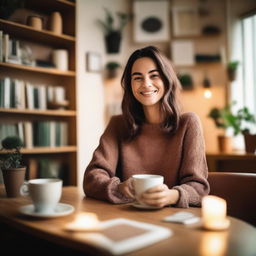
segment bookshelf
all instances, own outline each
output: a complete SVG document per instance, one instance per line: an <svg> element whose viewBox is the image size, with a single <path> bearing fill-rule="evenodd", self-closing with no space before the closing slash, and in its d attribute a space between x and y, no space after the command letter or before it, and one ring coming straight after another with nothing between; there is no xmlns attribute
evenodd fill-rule
<svg viewBox="0 0 256 256"><path fill-rule="evenodd" d="M69 185L77 185L77 161L76 106L76 50L75 19L76 3L73 1L61 0L26 0L25 5L26 13L24 19L18 19L15 15L11 15L8 20L0 19L0 30L4 34L8 34L10 38L17 40L30 47L34 58L50 62L51 60L51 52L56 49L63 49L68 51L68 70L60 70L52 66L46 67L35 64L28 65L8 62L3 58L0 62L0 81L1 79L0 90L2 93L6 90L5 81L6 77L15 84L10 87L14 86L15 90L20 86L24 87L24 104L20 107L1 103L1 96L0 99L0 131L6 129L5 125L9 125L8 127L22 127L21 131L24 133L24 139L25 145L22 151L24 163L28 167L27 178L31 177L29 172L33 170L33 177L34 179L35 165L43 159L47 159L47 161L58 161L65 166L65 179L64 184ZM33 145L34 139L32 134L32 147L26 145L25 123L30 123L32 128L32 133L35 133L34 129L34 125L39 126L39 124L48 125L53 125L53 128L40 133L40 137L49 136L44 140L55 140L50 142L51 145L39 146ZM63 31L60 35L50 31L48 25L51 13L56 11L59 12L62 18ZM44 17L43 30L38 30L26 24L26 20L29 15L37 15ZM49 91L52 91L57 99L63 92L67 106L51 107L48 103ZM33 95L33 107L27 107L29 102L27 83L32 84L33 92L38 90L38 96ZM67 129L61 130L61 137L65 142L55 143L57 135L57 124L64 124ZM44 107L38 106L37 98L44 101ZM5 101L7 96L4 94L2 101ZM23 81L18 83L16 86L16 81ZM2 150L0 154L6 154ZM61 92L56 89L62 88ZM31 170L30 170L30 163L32 163Z"/></svg>

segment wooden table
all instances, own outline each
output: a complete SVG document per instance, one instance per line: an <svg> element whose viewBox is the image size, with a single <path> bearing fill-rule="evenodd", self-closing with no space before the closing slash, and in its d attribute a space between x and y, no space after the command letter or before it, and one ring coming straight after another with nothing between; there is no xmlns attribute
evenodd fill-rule
<svg viewBox="0 0 256 256"><path fill-rule="evenodd" d="M187 226L179 224L167 223L161 221L164 217L179 211L188 211L200 216L201 210L200 208L181 209L168 207L158 210L151 211L145 210L141 210L134 208L130 205L116 205L84 197L83 193L76 187L64 187L61 202L70 204L75 207L75 212L67 216L50 219L40 219L23 216L18 212L18 207L32 203L28 198L23 197L11 199L5 197L4 189L1 186L0 195L0 222L8 226L16 229L25 234L29 234L39 238L42 242L46 240L58 245L62 248L69 248L92 255L106 255L104 253L86 243L83 239L83 234L71 234L63 229L64 225L73 220L76 214L84 211L93 212L97 214L100 220L107 220L120 217L154 224L169 228L173 231L173 235L167 239L161 241L145 248L133 252L127 255L147 256L156 255L162 256L169 255L187 255L191 256L196 255L207 256L212 255L216 256L231 255L241 256L256 255L256 228L240 220L230 217L231 225L227 231L215 232L205 231L198 225L191 225ZM215 241L220 242L221 246L216 253L216 245L218 250L218 246Z"/></svg>

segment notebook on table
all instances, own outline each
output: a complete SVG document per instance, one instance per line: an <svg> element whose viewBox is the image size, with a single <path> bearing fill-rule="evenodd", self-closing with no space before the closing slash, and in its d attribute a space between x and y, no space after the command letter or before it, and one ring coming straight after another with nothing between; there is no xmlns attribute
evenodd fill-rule
<svg viewBox="0 0 256 256"><path fill-rule="evenodd" d="M172 231L168 228L156 225L151 224L122 218L119 218L101 222L101 230L97 232L90 233L86 233L84 238L93 245L108 251L114 255L118 255L134 251L143 248L167 238L172 235Z"/></svg>

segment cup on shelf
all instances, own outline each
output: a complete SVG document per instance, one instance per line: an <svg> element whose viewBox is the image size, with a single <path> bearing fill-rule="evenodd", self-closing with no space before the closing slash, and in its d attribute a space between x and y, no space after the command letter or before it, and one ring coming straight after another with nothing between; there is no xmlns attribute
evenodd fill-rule
<svg viewBox="0 0 256 256"><path fill-rule="evenodd" d="M49 23L49 27L50 31L52 31L54 33L58 34L62 34L63 26L62 21L62 17L60 13L61 12L52 12L50 16Z"/></svg>
<svg viewBox="0 0 256 256"><path fill-rule="evenodd" d="M41 30L43 29L43 18L39 16L35 16L31 15L32 16L28 16L27 21L27 25L28 25L34 28L34 29Z"/></svg>
<svg viewBox="0 0 256 256"><path fill-rule="evenodd" d="M142 193L149 189L158 185L163 184L164 178L164 177L160 175L142 174L132 175L133 181L133 185L134 187L136 200L142 205L144 205L144 204L140 202L140 197Z"/></svg>
<svg viewBox="0 0 256 256"><path fill-rule="evenodd" d="M57 179L51 178L49 179L34 179L24 182L20 189L21 195L26 196L30 196L31 199L33 203L35 210L35 212L45 214L49 214L54 213L54 211L61 197L62 191L62 185L63 183L61 179Z"/></svg>
<svg viewBox="0 0 256 256"><path fill-rule="evenodd" d="M67 71L68 69L68 51L64 49L55 49L57 50L53 50L52 55L52 60L56 68L63 71Z"/></svg>

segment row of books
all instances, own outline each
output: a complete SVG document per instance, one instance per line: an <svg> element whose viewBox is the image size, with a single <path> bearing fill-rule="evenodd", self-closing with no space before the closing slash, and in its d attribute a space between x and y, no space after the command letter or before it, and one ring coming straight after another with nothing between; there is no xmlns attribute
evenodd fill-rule
<svg viewBox="0 0 256 256"><path fill-rule="evenodd" d="M26 176L27 179L46 178L59 178L63 180L63 185L66 185L68 180L68 165L60 159L50 158L42 157L44 158L36 158L32 157L24 160L27 167L27 171Z"/></svg>
<svg viewBox="0 0 256 256"><path fill-rule="evenodd" d="M29 121L25 122L19 122L15 124L0 124L0 141L9 136L16 136L20 137L23 142L25 148L42 147L53 147L64 146L68 145L68 123L63 121L42 121L32 122Z"/></svg>
<svg viewBox="0 0 256 256"><path fill-rule="evenodd" d="M34 85L26 81L21 80L17 79L12 79L7 77L0 79L0 108L7 108L30 109L36 109L45 110L50 108L51 103L56 102L54 103L62 102L66 101L66 93L65 88L61 86L41 85Z"/></svg>
<svg viewBox="0 0 256 256"><path fill-rule="evenodd" d="M32 65L32 63L22 63L21 52L21 44L20 40L14 39L15 38L10 38L9 34L4 34L2 30L0 30L0 61L3 62L7 62L17 64L23 64Z"/></svg>

